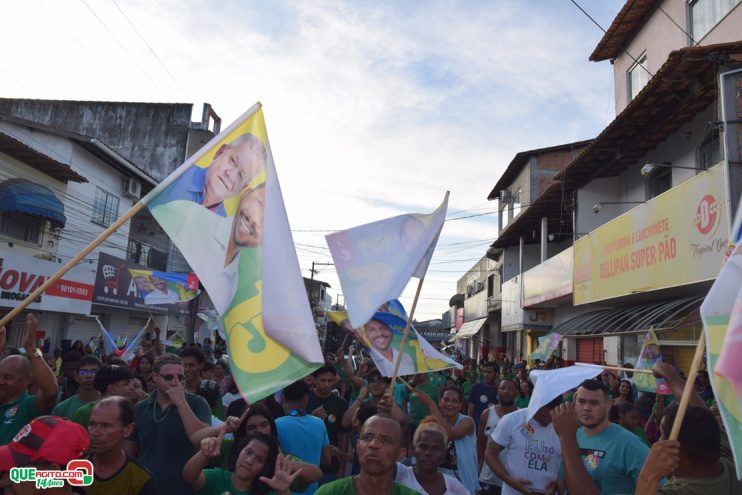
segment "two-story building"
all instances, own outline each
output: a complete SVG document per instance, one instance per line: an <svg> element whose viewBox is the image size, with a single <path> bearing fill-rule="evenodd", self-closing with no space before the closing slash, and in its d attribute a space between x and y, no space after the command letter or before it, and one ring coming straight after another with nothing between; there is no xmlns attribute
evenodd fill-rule
<svg viewBox="0 0 742 495"><path fill-rule="evenodd" d="M9 297L0 306L15 306L17 299L32 291L39 280L52 274L109 226L219 130L219 120L208 104L204 106L202 122L191 122L192 105L7 99L0 99L0 173L2 197L0 201L0 256L3 260L0 284ZM189 267L146 209L142 209L63 278L65 285L48 291L29 308L39 312L41 327L53 346L64 346L77 339L86 342L99 331L97 323L87 315L94 314L116 335L135 334L151 315L158 326L187 335L193 328L192 308L181 305L166 307L145 307L138 298L127 268L139 266L164 271L189 271ZM13 319L10 344L18 344L24 315ZM204 294L200 303L208 308L208 296ZM56 292L64 291L64 305Z"/></svg>
<svg viewBox="0 0 742 495"><path fill-rule="evenodd" d="M628 1L592 54L591 60L611 60L614 66L617 117L564 168L526 210L507 225L493 245L493 250L519 245L539 231L541 252L548 251L548 235L572 218L572 237L556 244L559 261L552 257L530 267L523 255L522 310L538 308L555 284L536 285L526 282L532 274L555 273L555 267L571 267L571 293L565 276L555 305L551 330L564 335L562 355L567 360L616 363L634 362L640 349L640 336L652 327L658 334L664 359L686 371L702 328L697 310L719 271L726 248L730 225L742 191L740 151L742 102L742 8L738 2L697 2ZM503 287L503 307L508 292Z"/></svg>

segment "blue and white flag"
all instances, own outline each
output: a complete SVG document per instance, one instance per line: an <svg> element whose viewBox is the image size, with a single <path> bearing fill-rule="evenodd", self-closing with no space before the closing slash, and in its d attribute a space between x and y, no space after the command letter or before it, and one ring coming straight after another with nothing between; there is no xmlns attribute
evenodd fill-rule
<svg viewBox="0 0 742 495"><path fill-rule="evenodd" d="M442 204L432 214L406 214L330 234L326 238L339 278L348 308L348 317L353 328L359 328L371 319L378 308L388 301L395 299L401 294L411 277L424 278L445 219L449 194L447 191Z"/></svg>

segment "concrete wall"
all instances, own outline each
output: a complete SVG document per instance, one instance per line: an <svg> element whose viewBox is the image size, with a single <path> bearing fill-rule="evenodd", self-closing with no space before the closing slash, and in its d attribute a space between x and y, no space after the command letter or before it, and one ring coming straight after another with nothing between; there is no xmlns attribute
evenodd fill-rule
<svg viewBox="0 0 742 495"><path fill-rule="evenodd" d="M41 100L0 98L0 112L97 138L128 159L159 182L185 160L192 109L192 104L170 104Z"/></svg>

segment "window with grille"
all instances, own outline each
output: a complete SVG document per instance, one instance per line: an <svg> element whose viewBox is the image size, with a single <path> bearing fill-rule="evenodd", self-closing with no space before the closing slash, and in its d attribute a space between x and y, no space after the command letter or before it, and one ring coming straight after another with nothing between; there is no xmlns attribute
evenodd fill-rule
<svg viewBox="0 0 742 495"><path fill-rule="evenodd" d="M41 246L43 238L43 232L46 220L42 218L27 214L15 212L2 212L0 215L0 237L9 241L17 242L32 246Z"/></svg>
<svg viewBox="0 0 742 495"><path fill-rule="evenodd" d="M99 225L106 227L110 226L118 217L119 203L119 197L109 193L100 188L97 188L93 206L91 221Z"/></svg>

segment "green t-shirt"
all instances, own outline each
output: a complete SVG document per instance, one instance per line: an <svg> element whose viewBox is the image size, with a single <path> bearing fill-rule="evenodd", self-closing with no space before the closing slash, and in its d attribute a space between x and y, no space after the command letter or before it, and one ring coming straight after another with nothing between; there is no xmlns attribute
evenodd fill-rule
<svg viewBox="0 0 742 495"><path fill-rule="evenodd" d="M65 419L70 420L74 414L82 405L87 403L80 399L79 394L77 394L57 404L52 411L51 415L59 416Z"/></svg>
<svg viewBox="0 0 742 495"><path fill-rule="evenodd" d="M42 414L36 405L35 396L24 393L11 402L0 406L0 445L5 445L11 442L14 437L21 429L33 419Z"/></svg>
<svg viewBox="0 0 742 495"><path fill-rule="evenodd" d="M231 477L232 473L226 470L218 468L213 469L206 469L202 471L206 479L202 488L196 492L199 495L221 495L226 493L233 495L250 495L250 491L242 491L235 488L231 481ZM267 495L275 495L275 491L270 491Z"/></svg>
<svg viewBox="0 0 742 495"><path fill-rule="evenodd" d="M517 408L522 409L523 409L527 408L530 402L530 397L517 397L514 402Z"/></svg>
<svg viewBox="0 0 742 495"><path fill-rule="evenodd" d="M418 399L407 390L408 401L410 410L410 424L418 425L422 419L431 414L427 407L422 404ZM435 403L440 402L440 392L437 387L429 383L424 383L420 384L417 384L415 388L424 392L432 398Z"/></svg>
<svg viewBox="0 0 742 495"><path fill-rule="evenodd" d="M89 419L93 408L96 402L91 402L84 404L75 411L72 415L70 419L74 422L79 424L87 429L89 425Z"/></svg>
<svg viewBox="0 0 742 495"><path fill-rule="evenodd" d="M323 485L316 491L316 495L355 495L356 492L352 484L353 477L346 477ZM420 495L419 492L394 481L389 495Z"/></svg>
<svg viewBox="0 0 742 495"><path fill-rule="evenodd" d="M445 386L447 382L446 376L440 372L434 372L428 374L428 382L432 385L439 388L439 390Z"/></svg>
<svg viewBox="0 0 742 495"><path fill-rule="evenodd" d="M467 380L461 386L461 388L464 394L464 397L467 398L469 397L472 389L477 382L473 383L472 383Z"/></svg>
<svg viewBox="0 0 742 495"><path fill-rule="evenodd" d="M636 427L629 430L630 431L637 436L648 446L650 446L650 444L643 429L640 427Z"/></svg>

